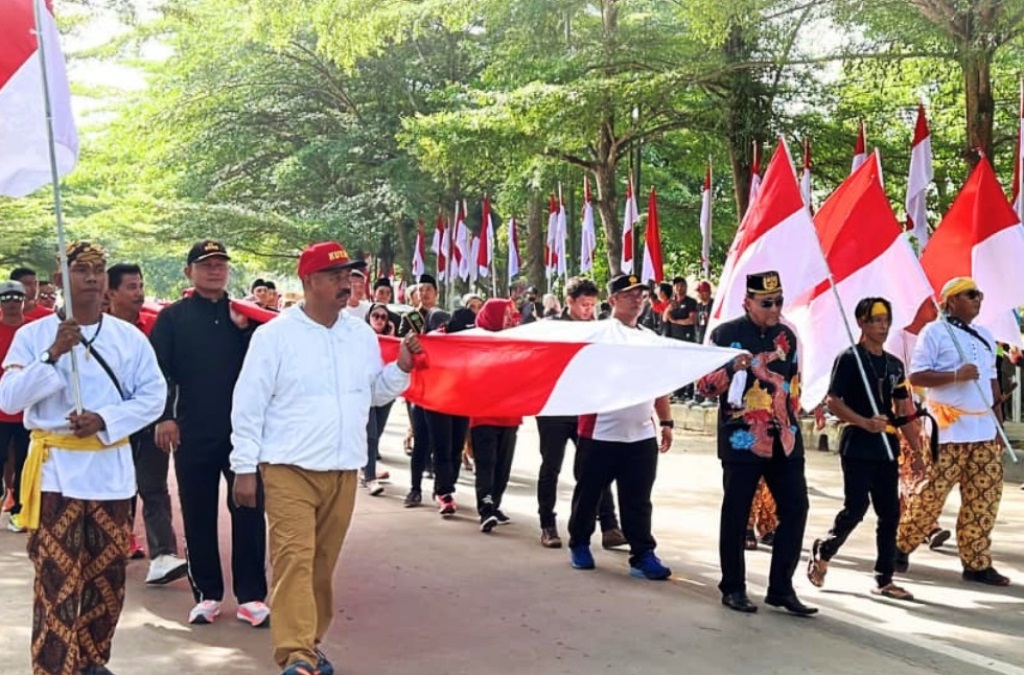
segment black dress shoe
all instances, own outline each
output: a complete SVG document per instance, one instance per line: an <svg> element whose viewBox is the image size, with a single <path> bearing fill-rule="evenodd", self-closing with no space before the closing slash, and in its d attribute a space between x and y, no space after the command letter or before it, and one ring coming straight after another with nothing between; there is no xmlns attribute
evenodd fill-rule
<svg viewBox="0 0 1024 675"><path fill-rule="evenodd" d="M795 594L785 596L776 596L768 595L765 599L765 603L771 606L783 608L793 614L800 616L810 616L819 612L818 608L806 606L799 600Z"/></svg>
<svg viewBox="0 0 1024 675"><path fill-rule="evenodd" d="M757 613L758 607L752 603L744 592L739 591L723 595L722 600L723 605L735 611L746 613Z"/></svg>

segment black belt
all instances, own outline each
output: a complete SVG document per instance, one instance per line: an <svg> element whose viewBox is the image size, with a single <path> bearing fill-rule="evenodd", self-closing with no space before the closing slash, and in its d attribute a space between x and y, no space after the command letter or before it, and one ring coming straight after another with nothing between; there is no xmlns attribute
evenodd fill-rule
<svg viewBox="0 0 1024 675"><path fill-rule="evenodd" d="M889 415L889 423L894 427L899 428L917 419L926 418L931 421L930 441L930 453L933 461L938 461L938 448L939 444L938 435L938 426L933 416L921 405L916 405L916 411L910 415L897 417Z"/></svg>

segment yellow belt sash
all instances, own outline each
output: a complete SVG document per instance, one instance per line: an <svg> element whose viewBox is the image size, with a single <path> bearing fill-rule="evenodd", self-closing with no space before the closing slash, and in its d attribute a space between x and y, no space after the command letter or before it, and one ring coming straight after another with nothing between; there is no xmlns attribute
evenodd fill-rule
<svg viewBox="0 0 1024 675"><path fill-rule="evenodd" d="M935 419L936 423L940 429L945 429L955 423L963 416L984 416L989 414L989 410L977 411L966 411L951 405L930 401L928 404L929 409Z"/></svg>
<svg viewBox="0 0 1024 675"><path fill-rule="evenodd" d="M41 509L42 479L42 466L49 458L49 449L55 447L63 450L93 452L119 447L128 443L128 439L122 439L111 445L104 445L96 435L84 438L32 429L28 456L23 469L21 487L21 498L22 506L19 518L23 526L28 529L38 529Z"/></svg>

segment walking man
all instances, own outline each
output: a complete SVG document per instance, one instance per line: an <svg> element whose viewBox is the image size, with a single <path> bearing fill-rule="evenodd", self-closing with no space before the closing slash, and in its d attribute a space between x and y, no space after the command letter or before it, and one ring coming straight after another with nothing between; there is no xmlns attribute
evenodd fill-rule
<svg viewBox="0 0 1024 675"><path fill-rule="evenodd" d="M274 657L285 675L333 675L334 670L319 646L336 612L331 579L352 516L359 471L367 462L367 425L370 408L388 403L407 387L414 355L422 350L414 333L403 341L397 364L383 365L377 336L365 321L340 313L350 298L352 270L364 267L366 262L350 260L345 248L335 242L310 245L299 258L298 273L303 285L305 304L287 309L280 318L256 330L234 393L231 468L235 475L234 498L241 507L256 508L259 488L257 471L262 474L270 533L270 554L274 574L272 596Z"/></svg>
<svg viewBox="0 0 1024 675"><path fill-rule="evenodd" d="M87 242L74 242L67 247L71 307L76 318L64 320L55 313L20 328L3 364L5 372L0 382L0 408L11 414L24 411L24 423L31 432L31 445L24 471L21 520L31 532L27 549L35 570L33 618L31 645L33 675L112 675L105 665L110 658L112 641L123 605L130 524L130 503L137 491L129 437L158 418L166 396L166 387L151 346L135 327L101 312L107 277L105 250ZM77 364L81 411L77 407L71 352Z"/></svg>
<svg viewBox="0 0 1024 675"><path fill-rule="evenodd" d="M224 592L218 533L219 487L222 475L228 484L227 500L231 518L231 559L233 590L238 602L236 618L258 628L268 622L266 570L266 527L261 498L251 506L238 507L230 495L235 476L230 468L232 395L253 330L245 318L232 311L226 289L230 273L228 253L222 243L205 239L195 244L188 253L185 273L194 285L194 292L161 311L152 330L151 339L170 391L164 414L156 428L156 443L163 451L175 454L175 467L184 529L189 577L196 603L189 615L190 624L210 624L220 615Z"/></svg>
<svg viewBox="0 0 1024 675"><path fill-rule="evenodd" d="M569 523L571 564L574 569L592 569L596 566L588 544L594 528L599 502L612 481L616 481L622 517L623 532L630 546L630 576L655 580L667 579L672 573L655 555L656 541L651 532L652 503L651 494L656 477L659 452L667 452L671 446L673 423L668 396L609 413L585 415L579 418L578 479L573 495L572 510ZM612 319L631 329L642 330L637 324L642 310L642 290L644 286L636 275L618 275L608 283L609 300L612 305ZM660 433L654 422L655 412L660 425Z"/></svg>
<svg viewBox="0 0 1024 675"><path fill-rule="evenodd" d="M908 557L926 538L941 512L950 491L959 483L962 501L956 531L963 580L996 586L1008 586L1011 580L994 569L991 558L991 533L997 517L1003 482L1002 448L997 436L997 420L1001 423L995 341L988 330L972 323L980 311L984 296L972 278L958 277L947 282L940 293L946 316L926 325L919 336L912 359L910 380L912 385L927 388L927 405L939 428L938 458L929 467L926 481L918 493L910 496L898 532L897 570L904 571L909 567Z"/></svg>
<svg viewBox="0 0 1024 675"><path fill-rule="evenodd" d="M897 528L900 520L898 455L900 446L895 432L897 425L914 452L920 452L920 437L917 424L912 422L914 413L902 361L882 349L891 328L892 317L891 304L883 298L870 297L860 300L855 309L855 317L861 330L860 343L841 354L835 361L827 401L828 409L846 424L839 444L844 484L844 507L835 518L833 526L826 537L814 541L808 568L809 581L818 588L823 586L829 563L867 512L870 501L878 518L876 534L875 594L899 600L913 600L909 592L893 583ZM863 365L870 388L866 389L858 361ZM872 404L878 407L879 415L873 413ZM894 455L889 456L886 443Z"/></svg>
<svg viewBox="0 0 1024 675"><path fill-rule="evenodd" d="M796 596L791 580L799 563L809 504L805 476L803 440L798 422L799 370L796 335L780 321L784 295L778 273L773 271L748 275L743 317L721 324L711 333L711 344L749 351L697 381L697 389L702 396L720 398L717 436L718 455L723 467L724 491L720 527L721 592L723 605L737 611L750 613L758 610L747 596L745 578L745 536L751 505L759 480L763 477L776 501L779 524L774 540L766 603L803 616L817 613L818 609L806 606ZM739 377L741 396L730 396L733 379Z"/></svg>
<svg viewBox="0 0 1024 675"><path fill-rule="evenodd" d="M14 462L10 472L11 484L5 485L5 499L9 495L11 499L10 514L7 527L9 531L17 533L25 532L20 522L20 485L23 468L28 455L29 439L28 433L24 426L22 413L8 414L0 409L0 464L4 464L8 459L8 447L12 450L9 458ZM0 364L6 356L12 344L16 333L26 322L23 312L25 293L24 285L17 281L0 282L0 353Z"/></svg>

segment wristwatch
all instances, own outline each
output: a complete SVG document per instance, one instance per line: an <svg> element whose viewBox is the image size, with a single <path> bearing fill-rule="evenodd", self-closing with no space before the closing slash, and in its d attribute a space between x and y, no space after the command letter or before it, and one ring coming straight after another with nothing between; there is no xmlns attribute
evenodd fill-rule
<svg viewBox="0 0 1024 675"><path fill-rule="evenodd" d="M38 361L43 364L54 365L56 361L53 359L51 354L49 350L45 350L39 355Z"/></svg>
<svg viewBox="0 0 1024 675"><path fill-rule="evenodd" d="M665 428L674 429L675 423L674 425L674 420L661 420L659 423L661 427Z"/></svg>

